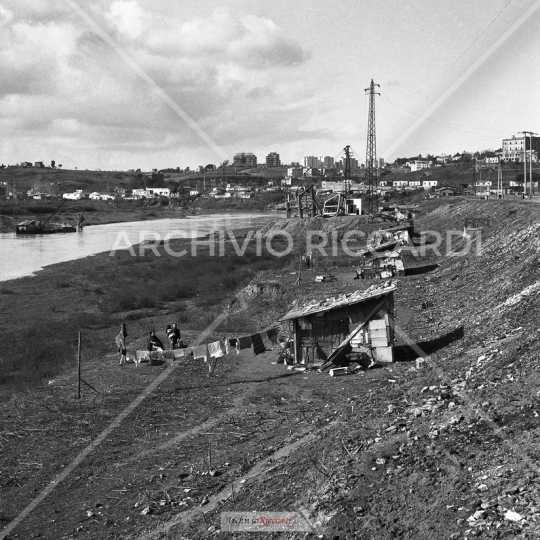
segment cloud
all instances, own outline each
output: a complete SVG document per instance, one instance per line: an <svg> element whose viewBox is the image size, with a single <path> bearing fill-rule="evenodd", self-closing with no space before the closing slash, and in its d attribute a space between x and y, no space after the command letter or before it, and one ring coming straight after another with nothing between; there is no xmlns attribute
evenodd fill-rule
<svg viewBox="0 0 540 540"><path fill-rule="evenodd" d="M105 18L111 22L120 33L133 39L139 37L148 26L148 20L149 16L146 11L142 9L138 3L134 0L117 0L112 3L109 11L105 14Z"/></svg>
<svg viewBox="0 0 540 540"><path fill-rule="evenodd" d="M244 30L240 38L229 44L229 52L232 58L241 65L253 69L261 69L279 66L290 66L303 63L310 57L298 43L287 37L281 29L271 20L249 15L242 19Z"/></svg>
<svg viewBox="0 0 540 540"><path fill-rule="evenodd" d="M56 2L28 0L21 9L0 6L0 125L10 130L11 148L48 148L55 144L71 149L71 155L92 155L95 149L112 154L123 153L128 161L141 153L185 152L188 148L206 147L202 141L118 55L99 35L66 4L60 10ZM168 19L144 9L136 0L116 0L111 3L96 0L85 6L93 20L204 130L220 145L229 148L244 141L265 146L275 140L289 139L309 115L310 89L291 78L291 72L309 60L310 53L268 18L216 8L208 18L172 16ZM214 154L207 146L203 151L213 160Z"/></svg>

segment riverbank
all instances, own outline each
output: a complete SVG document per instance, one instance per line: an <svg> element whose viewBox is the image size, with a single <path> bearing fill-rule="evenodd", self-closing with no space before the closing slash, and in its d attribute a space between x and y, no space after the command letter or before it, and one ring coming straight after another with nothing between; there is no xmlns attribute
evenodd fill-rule
<svg viewBox="0 0 540 540"><path fill-rule="evenodd" d="M0 322L0 340L7 345L0 355L1 363L0 382L4 399L21 389L39 386L42 380L55 376L72 363L74 340L78 331L88 331L92 337L91 357L111 349L111 336L120 321L132 321L139 340L136 345L144 348L150 327L165 328L165 319L169 318L183 325L189 339L218 314L235 290L249 282L261 269L288 264L288 256L278 260L267 253L259 253L255 242L248 243L244 252L240 257L232 241L243 243L246 232L240 222L235 229L238 239L228 233L223 248L218 242L210 247L207 239L200 239L200 245L189 240L172 240L165 246L120 250L111 256L110 250L89 257L47 266L32 276L0 282L1 315ZM184 250L188 253L184 258L174 255Z"/></svg>
<svg viewBox="0 0 540 540"><path fill-rule="evenodd" d="M193 216L218 215L225 213L230 214L244 214L249 213L260 214L265 208L258 209L247 204L216 205L207 207L191 206L187 207L171 206L163 206L155 201L130 201L122 200L117 207L113 202L84 200L85 201L67 201L60 210L58 214L53 217L52 222L67 222L73 224L77 223L77 214L82 212L85 216L85 226L159 219L175 219ZM24 201L13 200L0 202L0 234L14 232L16 223L28 219L47 219L58 207L59 203L42 201ZM283 216L284 212L276 212L276 219Z"/></svg>

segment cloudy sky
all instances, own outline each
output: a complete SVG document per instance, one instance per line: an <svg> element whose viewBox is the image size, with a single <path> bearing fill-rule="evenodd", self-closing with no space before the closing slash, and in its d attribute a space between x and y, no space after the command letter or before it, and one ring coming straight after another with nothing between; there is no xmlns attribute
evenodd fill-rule
<svg viewBox="0 0 540 540"><path fill-rule="evenodd" d="M540 0L205 0L0 0L0 163L54 159L65 167L112 169L182 167L221 162L240 151L255 152L261 163L268 152L277 151L285 162L301 161L304 155L338 155L348 143L362 160L366 155L367 101L364 90L373 78L380 86L376 106L378 155L390 161L400 156L498 148L502 138L525 130L540 131L540 75L538 71Z"/></svg>

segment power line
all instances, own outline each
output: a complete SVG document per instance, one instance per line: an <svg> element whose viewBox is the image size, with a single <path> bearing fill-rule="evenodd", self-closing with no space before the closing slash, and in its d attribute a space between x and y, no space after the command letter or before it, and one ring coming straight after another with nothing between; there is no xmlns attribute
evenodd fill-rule
<svg viewBox="0 0 540 540"><path fill-rule="evenodd" d="M480 39L497 20L500 16L512 2L512 0L509 0L505 5L482 31L462 53L441 72L439 74L423 87L416 91L410 94L405 95L404 97L410 97L418 94L424 91L431 86L450 70L458 61L462 59L465 55Z"/></svg>
<svg viewBox="0 0 540 540"><path fill-rule="evenodd" d="M439 124L447 126L459 131L472 134L476 134L476 132L464 129L450 122L443 120L438 119L433 117L432 115L428 116L415 112L393 103L387 98L383 96L381 96L388 104L395 108L403 111L428 121ZM494 133L502 133L506 134L509 132L506 130L495 130L487 128L476 128L481 131L486 131ZM478 135L482 135L479 132Z"/></svg>

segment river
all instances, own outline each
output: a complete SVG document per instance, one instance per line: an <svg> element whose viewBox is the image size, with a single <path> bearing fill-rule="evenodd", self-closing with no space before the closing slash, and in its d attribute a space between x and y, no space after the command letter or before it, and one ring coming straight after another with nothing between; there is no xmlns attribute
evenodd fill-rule
<svg viewBox="0 0 540 540"><path fill-rule="evenodd" d="M206 235L212 231L230 229L250 228L258 229L279 217L274 214L224 214L220 215L192 216L183 218L140 221L88 226L81 232L49 235L19 236L14 233L0 234L0 282L31 275L48 265L74 260L112 250L115 246L121 249L127 249L128 242L136 245L142 240L165 239L167 234L177 237L198 238Z"/></svg>

